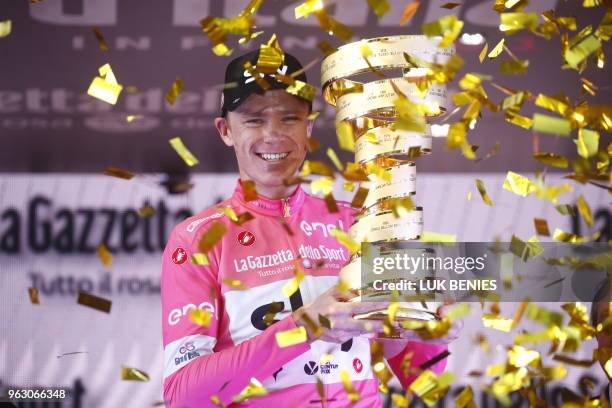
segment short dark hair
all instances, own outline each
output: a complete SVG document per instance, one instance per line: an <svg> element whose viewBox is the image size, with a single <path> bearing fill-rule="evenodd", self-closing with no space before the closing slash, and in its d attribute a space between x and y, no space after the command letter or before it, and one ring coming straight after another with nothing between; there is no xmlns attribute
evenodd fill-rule
<svg viewBox="0 0 612 408"><path fill-rule="evenodd" d="M598 304L603 301L607 298L609 302L610 294L610 277L606 275L606 277L599 285L597 289L591 305L591 312L590 314L591 326L596 327L599 322L598 309Z"/></svg>

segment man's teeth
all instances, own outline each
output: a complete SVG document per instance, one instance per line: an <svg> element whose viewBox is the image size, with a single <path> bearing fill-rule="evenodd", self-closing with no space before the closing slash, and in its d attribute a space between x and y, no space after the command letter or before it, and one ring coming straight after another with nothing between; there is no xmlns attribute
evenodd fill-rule
<svg viewBox="0 0 612 408"><path fill-rule="evenodd" d="M265 160L268 161L282 160L288 156L289 152L285 152L281 153L258 153L259 156Z"/></svg>

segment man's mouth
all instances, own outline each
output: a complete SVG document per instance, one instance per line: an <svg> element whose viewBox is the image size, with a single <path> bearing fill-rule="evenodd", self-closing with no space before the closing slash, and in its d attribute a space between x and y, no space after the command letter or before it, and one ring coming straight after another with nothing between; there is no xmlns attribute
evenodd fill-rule
<svg viewBox="0 0 612 408"><path fill-rule="evenodd" d="M280 152L278 153L254 153L258 156L264 160L269 162L278 161L285 159L290 153L291 152Z"/></svg>

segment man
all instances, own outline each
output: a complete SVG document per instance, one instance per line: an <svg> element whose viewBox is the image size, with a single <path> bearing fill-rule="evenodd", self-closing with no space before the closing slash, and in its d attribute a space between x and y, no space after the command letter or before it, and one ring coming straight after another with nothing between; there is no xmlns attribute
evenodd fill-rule
<svg viewBox="0 0 612 408"><path fill-rule="evenodd" d="M360 398L355 407L380 407L378 385L370 364L370 339L373 333L382 331L381 323L354 320L352 315L378 309L385 304L347 303L346 295L336 289L339 270L349 259L349 252L330 234L334 228L348 230L355 211L348 203L338 202L339 213L330 213L323 200L309 195L298 185L287 185L284 181L295 176L304 160L313 123L309 118L311 103L286 91L287 85L269 75L261 76L271 86L265 93L243 65L248 61L256 67L259 51L255 51L233 60L226 69L226 83L238 82L238 86L224 89L221 116L215 119L215 125L224 143L235 150L240 176L233 195L220 204L184 221L174 228L164 253L161 284L165 362L164 375L164 397L171 407L200 407L213 405L211 399L228 405L254 378L262 383L269 394L234 406L303 407L342 407L351 405L341 379L341 371L346 371ZM447 345L393 340L386 349L385 355L404 387L414 379L414 375L406 376L400 367L406 353L412 352L411 365L417 366L444 351ZM208 266L190 262L203 236L209 238L222 224L226 231L208 253ZM306 328L308 341L285 347L279 347L276 336L299 327ZM286 75L302 70L300 63L288 53L278 73ZM254 218L239 225L219 211L219 207L229 207L238 215L249 212ZM190 314L196 307L210 312L210 321L200 326L190 319ZM317 338L308 322L319 324L321 315L328 319L330 328ZM296 291L286 291L286 285L294 280L297 267L305 272ZM247 181L253 181L257 194L256 199L250 199ZM439 373L446 363L443 359L431 368ZM305 73L294 77L306 83Z"/></svg>
<svg viewBox="0 0 612 408"><path fill-rule="evenodd" d="M610 317L612 308L611 297L611 288L610 279L608 278L602 282L595 295L591 308L591 325L596 328L598 324L603 324ZM607 349L607 359L600 359L600 363L607 377L609 382L601 396L606 398L609 404L612 400L612 388L610 385L610 367L606 370L605 364L608 359L612 358L612 334L609 328L606 330L602 330L596 334L596 339L599 350Z"/></svg>

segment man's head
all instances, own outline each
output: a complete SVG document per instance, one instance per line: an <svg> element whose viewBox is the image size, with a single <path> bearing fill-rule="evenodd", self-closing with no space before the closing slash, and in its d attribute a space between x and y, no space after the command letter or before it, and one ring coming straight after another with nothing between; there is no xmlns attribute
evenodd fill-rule
<svg viewBox="0 0 612 408"><path fill-rule="evenodd" d="M288 191L283 182L294 175L304 161L308 146L308 139L311 135L313 122L308 119L311 108L310 102L286 92L287 85L269 75L262 77L271 87L264 92L244 67L244 63L248 61L255 67L259 54L259 50L242 56L230 62L226 71L226 84L236 82L237 86L226 88L223 93L221 116L215 119L215 125L224 143L235 149L241 179L254 180L258 192L271 198L283 196ZM301 64L289 54L285 54L284 62L277 71L284 75L289 75L302 69ZM306 75L302 73L294 78L306 82Z"/></svg>
<svg viewBox="0 0 612 408"><path fill-rule="evenodd" d="M596 292L592 305L591 312L591 325L594 327L605 322L610 315L611 301L611 295L612 289L610 279L605 279ZM604 330L596 334L596 338L599 348L612 348L612 335L609 330Z"/></svg>

